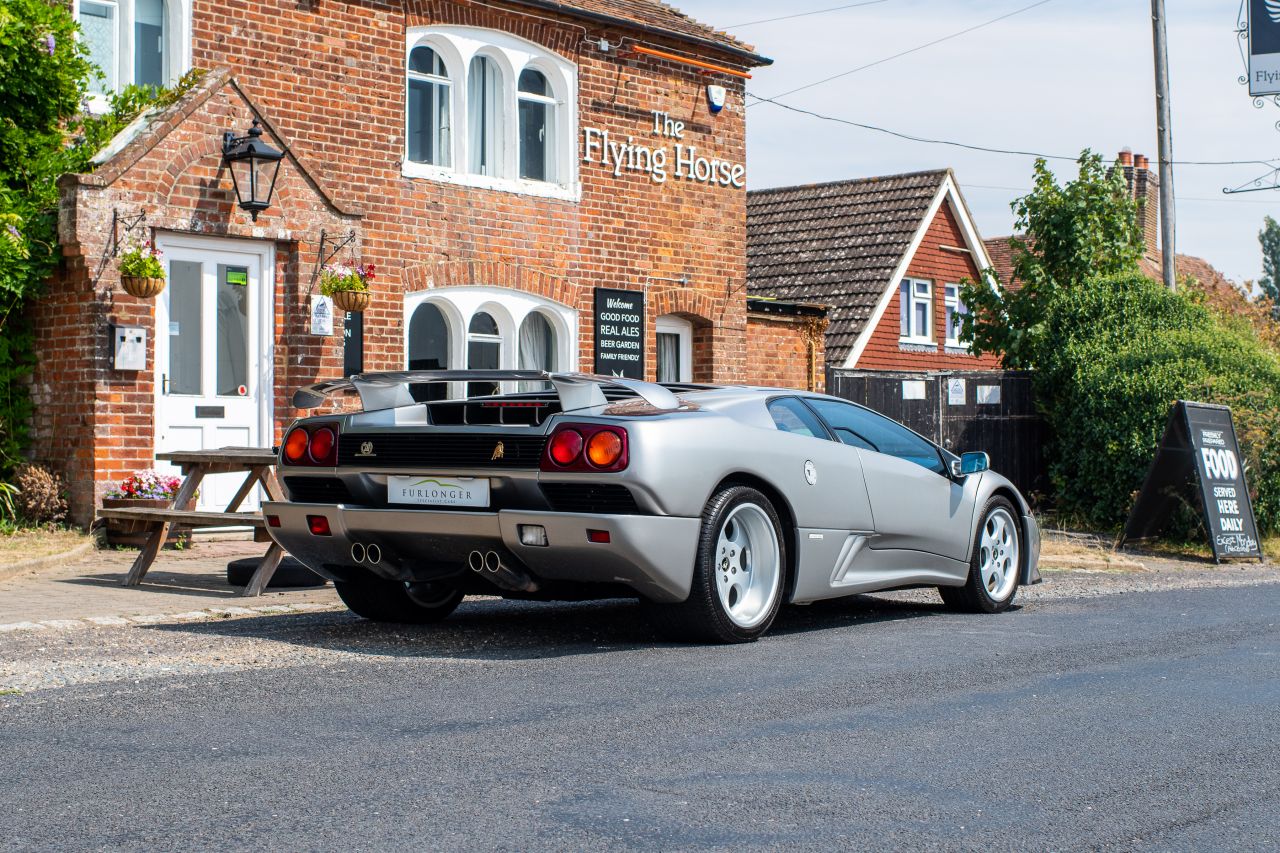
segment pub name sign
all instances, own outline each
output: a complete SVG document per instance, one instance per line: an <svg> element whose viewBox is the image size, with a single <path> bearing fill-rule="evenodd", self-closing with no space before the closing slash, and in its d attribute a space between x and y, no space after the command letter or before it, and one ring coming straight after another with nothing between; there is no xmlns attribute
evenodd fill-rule
<svg viewBox="0 0 1280 853"><path fill-rule="evenodd" d="M741 188L745 187L745 166L740 163L701 156L696 146L684 142L685 123L674 119L666 112L654 110L649 134L664 141L659 144L646 144L629 135L624 142L616 139L607 130L591 127L583 128L583 162L599 164L610 170L616 179L625 172L647 174L653 183L664 184L669 177L708 185Z"/></svg>

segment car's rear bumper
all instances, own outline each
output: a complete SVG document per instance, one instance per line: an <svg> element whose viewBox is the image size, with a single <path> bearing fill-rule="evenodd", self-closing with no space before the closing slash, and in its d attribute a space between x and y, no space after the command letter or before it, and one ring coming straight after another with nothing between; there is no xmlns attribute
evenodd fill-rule
<svg viewBox="0 0 1280 853"><path fill-rule="evenodd" d="M367 570L387 579L422 581L438 579L465 570L470 552L496 550L507 564L522 567L540 580L622 584L655 601L683 601L689 593L700 522L697 518L645 515L599 515L503 510L496 512L458 512L361 508L309 503L267 502L262 505L263 516L278 516L280 525L266 530L286 551L322 575L337 581ZM520 543L519 525L540 525L546 530L547 546L531 546ZM376 564L355 561L351 547L358 543L365 548L376 544L381 556ZM320 536L310 533L308 515L326 518L331 535ZM589 542L587 530L609 532L609 543Z"/></svg>

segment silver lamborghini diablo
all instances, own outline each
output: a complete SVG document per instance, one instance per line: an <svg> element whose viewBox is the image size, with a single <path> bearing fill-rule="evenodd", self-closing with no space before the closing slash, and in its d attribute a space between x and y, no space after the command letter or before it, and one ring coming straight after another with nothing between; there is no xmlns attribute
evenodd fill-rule
<svg viewBox="0 0 1280 853"><path fill-rule="evenodd" d="M334 396L357 392L362 406L300 419L291 426L280 449L278 471L289 500L263 504L268 531L287 551L333 583L345 603L360 616L382 621L421 623L444 619L468 593L548 600L631 596L646 602L659 624L678 636L720 642L748 642L767 632L781 606L879 590L936 585L948 606L993 614L1009 607L1020 585L1038 582L1039 529L1025 499L1007 479L989 470L985 452L955 456L892 420L836 397L778 388L653 384L612 377L527 371L417 371L360 375L303 388L293 398L299 408L320 409Z"/></svg>

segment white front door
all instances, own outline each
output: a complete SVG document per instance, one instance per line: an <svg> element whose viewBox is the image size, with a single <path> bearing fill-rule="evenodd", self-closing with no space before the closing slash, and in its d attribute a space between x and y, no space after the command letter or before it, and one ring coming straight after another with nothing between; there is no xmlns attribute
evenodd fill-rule
<svg viewBox="0 0 1280 853"><path fill-rule="evenodd" d="M156 304L155 379L156 392L155 427L156 452L180 450L207 450L229 446L259 446L271 444L272 359L271 354L273 250L269 244L161 235L157 241L167 266L168 282ZM201 486L198 509L223 511L244 478L239 473L207 477ZM255 493L240 507L245 510L257 509L259 495ZM157 463L157 469L178 473L165 463Z"/></svg>

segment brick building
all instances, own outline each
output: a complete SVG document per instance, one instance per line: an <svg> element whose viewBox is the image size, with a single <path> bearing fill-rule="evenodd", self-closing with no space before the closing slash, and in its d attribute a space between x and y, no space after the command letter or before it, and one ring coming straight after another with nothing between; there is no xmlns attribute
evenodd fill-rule
<svg viewBox="0 0 1280 853"><path fill-rule="evenodd" d="M999 360L992 356L974 357L958 339L960 314L965 310L958 293L963 279L975 280L991 262L951 170L942 170L749 192L748 197L748 289L752 296L830 305L825 341L826 367L903 371L996 369Z"/></svg>
<svg viewBox="0 0 1280 853"><path fill-rule="evenodd" d="M61 179L60 235L66 263L34 311L39 362L33 379L35 455L60 467L71 485L73 517L85 522L105 484L152 462L157 450L274 443L291 417L290 396L298 385L361 370L486 367L621 371L669 381L779 381L748 362L752 335L822 362L819 309L747 310L744 75L769 61L738 41L652 0L422 0L415 2L288 0L74 0L73 9L107 85L171 82L191 67L208 70L201 82L172 107L139 119L99 155L95 172ZM267 142L284 153L271 205L254 220L238 207L222 152L224 131L243 134L256 118ZM372 303L362 315L336 316L327 335L316 282L321 262L339 245L335 261L359 260L377 266ZM121 290L112 248L143 235L166 252L168 286L156 299L136 299ZM635 350L598 360L599 298L623 290L644 322ZM147 336L141 369L115 368L114 327L140 327ZM210 506L223 497L216 481L203 491Z"/></svg>

